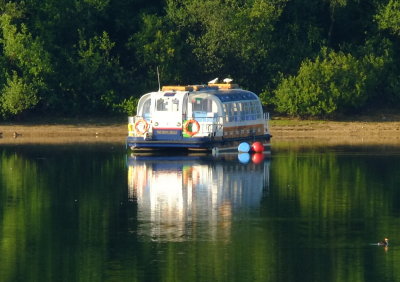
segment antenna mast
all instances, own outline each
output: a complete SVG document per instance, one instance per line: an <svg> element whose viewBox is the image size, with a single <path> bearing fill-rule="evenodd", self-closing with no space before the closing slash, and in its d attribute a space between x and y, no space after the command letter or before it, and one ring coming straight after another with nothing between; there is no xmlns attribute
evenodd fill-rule
<svg viewBox="0 0 400 282"><path fill-rule="evenodd" d="M158 83L159 87L158 91L162 91L161 90L160 78L159 69L157 65L157 71Z"/></svg>

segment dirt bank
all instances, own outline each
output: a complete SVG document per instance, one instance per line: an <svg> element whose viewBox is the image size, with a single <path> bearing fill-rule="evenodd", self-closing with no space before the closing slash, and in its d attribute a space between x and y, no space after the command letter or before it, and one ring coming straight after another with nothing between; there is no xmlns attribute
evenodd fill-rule
<svg viewBox="0 0 400 282"><path fill-rule="evenodd" d="M0 129L1 135L0 144L19 143L82 143L101 142L124 143L124 139L126 135L127 125L122 123L118 124L112 123L108 124L80 123L66 123L64 124L42 124L36 125L28 124L12 124L0 125Z"/></svg>
<svg viewBox="0 0 400 282"><path fill-rule="evenodd" d="M355 121L349 122L345 121L341 122L333 121L309 121L271 120L271 132L273 135L273 139L280 140L294 140L301 139L305 142L305 139L317 141L316 140L332 143L361 143L378 144L382 143L391 144L400 144L400 121L388 121L382 122L372 121Z"/></svg>
<svg viewBox="0 0 400 282"><path fill-rule="evenodd" d="M362 143L375 144L396 144L400 145L400 121L315 121L280 119L273 119L270 122L273 143L280 142L314 142L352 144ZM101 121L91 120L87 122L72 120L59 122L51 124L47 123L29 124L25 123L14 123L0 124L0 144L43 143L93 143L102 142L123 144L127 133L127 127L125 122L121 121Z"/></svg>

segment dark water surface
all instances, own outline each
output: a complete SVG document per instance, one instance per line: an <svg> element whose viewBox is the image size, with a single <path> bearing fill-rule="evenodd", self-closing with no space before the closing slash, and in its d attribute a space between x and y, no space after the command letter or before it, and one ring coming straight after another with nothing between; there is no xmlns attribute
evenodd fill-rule
<svg viewBox="0 0 400 282"><path fill-rule="evenodd" d="M249 156L248 162L240 162L237 155L211 156L142 156L130 157L119 145L89 146L12 146L0 148L0 281L400 281L400 147L310 147L301 149L279 146L268 156ZM389 248L372 245L385 237L391 239Z"/></svg>

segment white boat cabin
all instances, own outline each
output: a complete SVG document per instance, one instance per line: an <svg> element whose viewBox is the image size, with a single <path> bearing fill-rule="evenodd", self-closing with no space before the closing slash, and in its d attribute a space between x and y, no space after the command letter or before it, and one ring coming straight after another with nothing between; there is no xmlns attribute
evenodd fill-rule
<svg viewBox="0 0 400 282"><path fill-rule="evenodd" d="M136 117L129 117L129 136L155 140L204 137L223 138L233 138L249 136L257 136L269 134L268 129L268 114L263 112L261 103L257 95L252 92L241 89L235 84L211 84L207 85L181 86L164 86L161 91L145 94L139 99Z"/></svg>

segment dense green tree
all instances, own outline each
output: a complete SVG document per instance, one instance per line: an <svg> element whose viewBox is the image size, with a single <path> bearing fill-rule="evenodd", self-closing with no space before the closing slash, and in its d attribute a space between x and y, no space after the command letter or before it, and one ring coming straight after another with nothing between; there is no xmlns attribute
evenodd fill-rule
<svg viewBox="0 0 400 282"><path fill-rule="evenodd" d="M2 83L0 101L1 112L3 116L18 115L32 108L37 105L40 99L40 91L46 90L46 77L52 70L49 58L49 54L44 50L42 41L38 38L32 36L26 25L22 23L18 23L19 20L25 13L23 4L19 5L11 3L4 6L3 12L0 16L1 37L0 41L1 45L3 58L2 63L2 72L0 75Z"/></svg>
<svg viewBox="0 0 400 282"><path fill-rule="evenodd" d="M137 65L139 71L139 77L137 77L136 82L140 89L151 89L156 90L158 86L157 79L157 68L159 68L163 82L172 83L179 83L182 79L182 66L185 62L185 58L182 58L182 45L179 41L179 32L173 29L172 25L167 22L165 18L154 15L144 14L142 17L142 27L138 32L131 36L128 46L136 53Z"/></svg>
<svg viewBox="0 0 400 282"><path fill-rule="evenodd" d="M79 76L75 78L75 82L77 82L76 92L79 96L80 103L79 107L90 107L89 112L95 112L110 107L117 102L115 99L115 94L113 86L113 82L118 81L119 72L119 67L118 60L111 55L112 48L114 47L114 43L110 39L107 33L103 32L100 36L95 36L87 40L83 38L80 39L78 49L78 55L76 64L79 71Z"/></svg>
<svg viewBox="0 0 400 282"><path fill-rule="evenodd" d="M384 39L390 44L390 48L386 48L391 60L386 71L386 79L385 81L386 85L383 98L397 104L400 102L400 81L399 77L400 71L400 54L398 50L400 50L400 2L390 0L384 5L380 6L375 17L375 21L377 22L379 29L386 35L387 31L390 34ZM372 51L376 51L377 47Z"/></svg>
<svg viewBox="0 0 400 282"><path fill-rule="evenodd" d="M396 0L390 0L388 3L380 8L376 16L376 19L378 23L380 28L385 29L386 29L399 36L400 36L400 2Z"/></svg>
<svg viewBox="0 0 400 282"><path fill-rule="evenodd" d="M279 18L274 30L274 35L273 39L276 43L276 47L273 51L272 55L269 59L271 60L270 66L271 70L270 79L264 76L264 83L267 89L272 91L279 82L281 78L280 73L285 74L293 74L297 72L300 65L304 58L312 58L317 55L322 45L326 45L326 36L328 23L325 23L325 18L329 18L325 1L311 2L304 0L296 0L294 1L288 1L284 6L282 14Z"/></svg>
<svg viewBox="0 0 400 282"><path fill-rule="evenodd" d="M336 10L346 6L347 4L347 0L327 0L327 1L329 5L330 23L329 22L328 39L327 37L328 42L331 42L333 33L333 29L335 24L336 18Z"/></svg>
<svg viewBox="0 0 400 282"><path fill-rule="evenodd" d="M262 93L263 100L285 112L312 115L354 110L377 103L396 105L400 102L400 48L400 4L393 0L328 0L320 1L298 0L207 0L203 1L187 0L24 0L0 0L0 112L3 117L9 118L31 112L37 114L99 114L123 112L132 114L138 97L144 92L157 90L157 67L163 84L205 83L215 77L231 77L245 88ZM301 111L283 107L290 95L304 102ZM320 70L328 81L333 79L336 90L326 86L318 88L323 78L311 78ZM343 70L350 78L339 78L341 68L333 63L332 53L348 67ZM325 105L316 110L315 97L321 98ZM283 94L283 88L288 89L290 80L290 90L298 94ZM306 93L299 81L306 81L309 85ZM326 58L322 55L324 46L331 50ZM371 74L379 69L377 75Z"/></svg>
<svg viewBox="0 0 400 282"><path fill-rule="evenodd" d="M274 25L282 12L286 0L268 1L259 0L245 1L233 0L229 1L209 0L200 2L192 0L169 0L167 10L167 17L174 22L178 29L185 33L186 42L190 45L196 61L192 63L198 63L208 79L216 76L231 75L239 82L257 89L261 88L264 84L266 79L259 75L268 73L271 51L276 47L273 38Z"/></svg>
<svg viewBox="0 0 400 282"><path fill-rule="evenodd" d="M283 79L275 92L276 96L276 103L278 111L293 115L308 116L329 115L336 112L343 112L356 109L363 107L370 97L374 95L374 91L378 83L384 64L384 59L379 57L372 56L368 56L358 59L350 54L346 54L342 52L329 51L325 47L315 61L305 60L302 64L297 75Z"/></svg>

